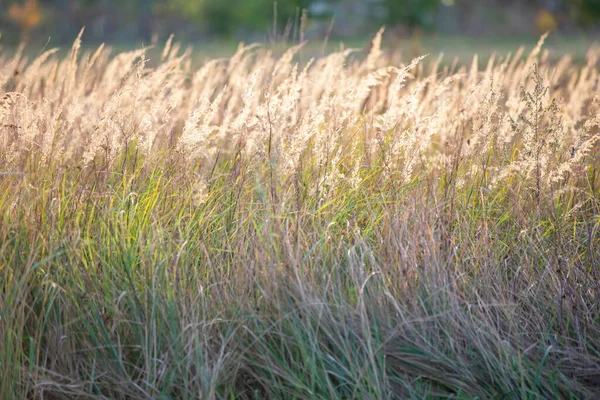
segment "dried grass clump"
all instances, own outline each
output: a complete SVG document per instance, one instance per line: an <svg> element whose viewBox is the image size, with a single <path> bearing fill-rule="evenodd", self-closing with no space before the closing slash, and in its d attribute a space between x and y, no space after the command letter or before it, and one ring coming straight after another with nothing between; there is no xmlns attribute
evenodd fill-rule
<svg viewBox="0 0 600 400"><path fill-rule="evenodd" d="M528 56L491 57L483 69L476 55L470 67L419 58L410 62L381 49L381 30L366 57L357 57L353 48L306 61L301 43L277 58L269 49L242 45L230 59L211 59L195 70L191 52L169 40L157 61L144 49L114 55L105 47L81 55L81 34L64 60L52 49L28 62L21 47L13 57L0 53L0 362L0 398L504 398L595 398L600 394L600 48L590 47L584 66L566 56L552 61L541 40Z"/></svg>

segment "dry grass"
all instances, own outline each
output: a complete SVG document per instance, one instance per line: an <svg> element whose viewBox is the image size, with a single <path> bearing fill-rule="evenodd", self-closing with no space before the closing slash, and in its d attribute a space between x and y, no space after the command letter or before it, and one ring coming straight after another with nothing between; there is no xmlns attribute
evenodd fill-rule
<svg viewBox="0 0 600 400"><path fill-rule="evenodd" d="M482 71L476 56L471 68L442 66L439 60L403 62L401 55L381 51L378 34L366 59L352 58L350 50L307 61L299 45L277 59L267 49L242 47L229 59L214 59L195 71L176 43L167 43L160 62L147 63L144 50L111 56L107 49L80 56L78 38L69 57L60 60L52 49L30 62L20 56L0 57L0 398L62 399L67 398L159 399L216 398L594 398L600 396L600 111L599 48L590 48L583 66L566 57L551 62L541 43L526 57L494 57Z"/></svg>

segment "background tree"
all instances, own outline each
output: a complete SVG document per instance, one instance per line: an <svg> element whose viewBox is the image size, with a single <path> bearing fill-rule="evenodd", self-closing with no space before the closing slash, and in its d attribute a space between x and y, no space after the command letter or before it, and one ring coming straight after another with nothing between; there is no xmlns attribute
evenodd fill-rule
<svg viewBox="0 0 600 400"><path fill-rule="evenodd" d="M316 11L308 16L310 21L317 21L320 16L323 20L319 32L327 31L330 16L335 16L336 25L344 24L343 35L358 35L373 31L383 24L391 28L400 27L412 34L419 30L434 31L442 26L444 21L452 23L451 18L458 19L456 33L469 32L463 29L475 20L482 32L491 29L485 19L495 17L484 15L481 10L508 10L512 8L530 11L534 15L537 10L546 10L545 18L539 19L544 27L552 25L553 18L557 17L558 27L567 26L574 32L579 24L587 29L600 21L600 0L277 0L277 11L275 19L273 0L50 0L0 0L0 28L3 34L3 41L19 41L25 32L34 39L44 41L51 36L55 41L66 42L72 40L82 26L86 26L86 39L100 41L119 41L124 42L142 40L146 43L156 32L162 37L174 32L182 39L195 40L218 36L239 40L254 40L258 36L272 31L274 18L280 34L288 21L296 19L299 10L307 9ZM447 7L452 7L452 13L445 12ZM531 27L537 22L531 17ZM506 33L512 33L507 26Z"/></svg>
<svg viewBox="0 0 600 400"><path fill-rule="evenodd" d="M575 0L576 5L577 9L577 13L579 18L584 24L589 25L599 20L600 20L600 0Z"/></svg>
<svg viewBox="0 0 600 400"><path fill-rule="evenodd" d="M285 25L289 19L294 19L298 9L308 8L311 4L311 0L278 0L274 8L274 0L230 0L226 2L221 0L173 0L167 2L171 11L175 13L184 14L201 24L205 24L212 33L230 36L240 29L258 32L265 32L273 23L275 16L273 10L277 10L276 17L277 24L281 26Z"/></svg>
<svg viewBox="0 0 600 400"><path fill-rule="evenodd" d="M385 9L387 17L387 22L390 26L405 25L408 29L412 34L417 28L432 29L435 15L440 5L440 0L385 0Z"/></svg>
<svg viewBox="0 0 600 400"><path fill-rule="evenodd" d="M27 0L24 4L14 3L10 6L8 13L11 20L19 26L24 37L27 37L30 30L39 25L42 19L42 12L37 0Z"/></svg>

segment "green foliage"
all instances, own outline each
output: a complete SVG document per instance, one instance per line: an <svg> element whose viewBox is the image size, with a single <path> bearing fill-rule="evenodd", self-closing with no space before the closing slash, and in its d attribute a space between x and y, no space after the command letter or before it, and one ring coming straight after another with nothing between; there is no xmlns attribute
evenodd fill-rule
<svg viewBox="0 0 600 400"><path fill-rule="evenodd" d="M277 23L284 24L297 15L297 11L309 7L311 0L280 0L275 3L271 0L256 0L252 1L238 0L233 0L225 2L218 0L174 0L168 2L169 7L173 12L188 16L200 23L208 24L209 29L219 34L232 34L237 30L245 28L255 31L263 31L272 25L275 17L273 10L277 10Z"/></svg>
<svg viewBox="0 0 600 400"><path fill-rule="evenodd" d="M42 22L37 27L39 40L44 41L49 36L58 36L65 40L75 35L83 25L89 27L88 36L95 28L99 33L97 39L106 40L116 39L117 34L122 35L118 40L147 39L153 34L166 35L171 33L188 32L226 36L244 37L251 33L263 34L271 30L275 18L274 9L274 0L133 0L124 1L108 0L36 0L42 9ZM434 31L438 20L445 18L444 13L448 7L442 5L442 0L277 0L276 24L280 33L288 22L295 19L302 10L327 3L340 4L339 10L345 10L338 14L330 7L324 14L336 17L340 25L345 11L349 12L353 18L363 17L374 29L381 25L406 27L409 31L422 30ZM503 0L489 0L492 10L519 4L532 9L539 7L550 7L552 12L558 10L572 22L588 26L600 21L600 0L555 0L551 1ZM24 4L26 0L0 0L0 23L5 36L18 38L23 28L11 20L9 13L11 6ZM469 13L473 6L478 4L479 0L454 0L452 7L460 14ZM362 9L365 15L351 14ZM308 14L311 19L325 16Z"/></svg>
<svg viewBox="0 0 600 400"><path fill-rule="evenodd" d="M433 28L434 16L440 5L440 0L385 0L388 23L391 25L397 25L402 24L406 25L411 29L419 27L429 29Z"/></svg>
<svg viewBox="0 0 600 400"><path fill-rule="evenodd" d="M576 5L580 20L586 24L590 24L600 19L600 0L576 0Z"/></svg>

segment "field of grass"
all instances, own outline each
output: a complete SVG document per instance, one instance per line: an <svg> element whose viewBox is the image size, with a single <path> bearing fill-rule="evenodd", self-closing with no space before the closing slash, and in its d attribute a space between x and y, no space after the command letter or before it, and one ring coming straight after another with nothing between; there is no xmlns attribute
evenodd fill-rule
<svg viewBox="0 0 600 400"><path fill-rule="evenodd" d="M477 59L465 66L438 63L436 55L411 60L381 48L378 34L365 58L353 59L350 51L334 52L310 61L300 59L298 46L278 56L254 47L240 47L232 57L213 59L196 68L190 55L170 41L150 64L143 50L112 55L103 49L81 53L79 38L64 58L50 50L33 60L0 53L0 399L435 399L591 399L600 397L600 51L590 46L580 64L567 56L552 60L542 43L522 55L492 58L481 68Z"/></svg>

